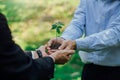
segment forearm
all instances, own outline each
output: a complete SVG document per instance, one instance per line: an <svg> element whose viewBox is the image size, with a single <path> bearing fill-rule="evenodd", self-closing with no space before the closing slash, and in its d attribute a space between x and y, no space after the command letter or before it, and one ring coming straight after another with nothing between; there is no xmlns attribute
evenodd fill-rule
<svg viewBox="0 0 120 80"><path fill-rule="evenodd" d="M79 50L90 51L97 51L108 48L113 47L120 46L120 15L118 15L118 17L107 26L109 28L101 32L94 34L82 39L77 39L76 41L77 45L77 49Z"/></svg>
<svg viewBox="0 0 120 80"><path fill-rule="evenodd" d="M79 50L90 51L97 51L108 48L118 46L120 46L120 25L116 25L115 27L108 29L99 33L94 34L82 39L77 39L76 41L77 45L77 49Z"/></svg>
<svg viewBox="0 0 120 80"><path fill-rule="evenodd" d="M68 26L63 33L61 37L63 37L65 39L70 40L74 40L78 38L82 37L82 36L85 32L85 28L84 30L86 21L85 18L86 20L86 15L85 17L86 13L86 4L85 0L81 0L79 5L75 12L72 20Z"/></svg>
<svg viewBox="0 0 120 80"><path fill-rule="evenodd" d="M83 35L84 31L83 32L84 28L83 30L84 27L80 26L82 28L77 27L80 25L77 26L73 24L71 24L71 25L67 27L61 36L63 38L66 40L74 40L79 38Z"/></svg>
<svg viewBox="0 0 120 80"><path fill-rule="evenodd" d="M3 53L5 55L0 57L3 57L0 60L1 61L0 64L2 65L1 67L2 71L0 71L4 73L4 74L9 76L10 74L12 78L13 77L15 76L15 75L20 77L17 78L23 77L24 77L24 78L29 80L29 78L33 77L40 79L49 78L49 77L51 78L53 77L54 69L54 63L51 57L47 57L35 59L34 60L23 52L17 45L15 49L14 47L14 51L12 51L7 54ZM28 76L29 74L29 77Z"/></svg>

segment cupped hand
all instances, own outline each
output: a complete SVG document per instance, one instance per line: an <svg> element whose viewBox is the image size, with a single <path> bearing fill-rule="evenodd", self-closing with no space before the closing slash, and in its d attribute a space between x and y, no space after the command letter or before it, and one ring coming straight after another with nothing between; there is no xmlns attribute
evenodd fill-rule
<svg viewBox="0 0 120 80"><path fill-rule="evenodd" d="M58 38L54 38L48 41L46 48L49 50L54 49L58 49L58 48L62 43L64 40L63 38L59 37Z"/></svg>
<svg viewBox="0 0 120 80"><path fill-rule="evenodd" d="M47 52L49 55L57 51L58 49L61 45L64 40L63 38L59 37L51 39L50 39L46 45L45 47L46 47Z"/></svg>
<svg viewBox="0 0 120 80"><path fill-rule="evenodd" d="M71 59L71 55L73 55L75 51L76 50L59 50L54 53L49 56L52 56L55 60L55 64L64 64Z"/></svg>

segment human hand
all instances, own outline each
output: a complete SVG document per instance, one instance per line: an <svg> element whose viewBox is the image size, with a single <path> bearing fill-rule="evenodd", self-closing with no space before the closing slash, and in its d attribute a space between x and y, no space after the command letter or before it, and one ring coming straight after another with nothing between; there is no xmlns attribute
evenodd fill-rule
<svg viewBox="0 0 120 80"><path fill-rule="evenodd" d="M59 50L54 53L50 55L55 61L55 64L65 64L69 59L70 61L71 55L76 51L72 50Z"/></svg>
<svg viewBox="0 0 120 80"><path fill-rule="evenodd" d="M50 54L56 51L62 43L64 40L63 38L59 37L58 38L54 38L48 41L46 48L48 50L48 54Z"/></svg>
<svg viewBox="0 0 120 80"><path fill-rule="evenodd" d="M58 49L63 50L63 49L70 50L75 50L76 48L76 42L72 40L64 40L61 45Z"/></svg>
<svg viewBox="0 0 120 80"><path fill-rule="evenodd" d="M43 45L39 47L40 52L41 50L42 56L43 57L48 56L48 55L46 51L46 45L43 46Z"/></svg>

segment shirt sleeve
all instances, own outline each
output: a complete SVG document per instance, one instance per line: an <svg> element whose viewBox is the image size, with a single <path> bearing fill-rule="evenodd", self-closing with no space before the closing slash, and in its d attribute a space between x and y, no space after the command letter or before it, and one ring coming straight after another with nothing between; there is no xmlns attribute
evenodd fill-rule
<svg viewBox="0 0 120 80"><path fill-rule="evenodd" d="M105 49L112 47L115 47L120 46L120 14L111 24L107 26L109 28L101 32L97 33L96 33L85 38L77 39L76 40L77 48L78 50L89 51L97 51Z"/></svg>
<svg viewBox="0 0 120 80"><path fill-rule="evenodd" d="M74 14L74 16L72 20L68 26L63 33L61 37L65 38L63 39L67 39L70 40L68 39L72 40L76 39L82 36L84 32L85 20L86 6L86 0L80 0L80 4L76 10Z"/></svg>

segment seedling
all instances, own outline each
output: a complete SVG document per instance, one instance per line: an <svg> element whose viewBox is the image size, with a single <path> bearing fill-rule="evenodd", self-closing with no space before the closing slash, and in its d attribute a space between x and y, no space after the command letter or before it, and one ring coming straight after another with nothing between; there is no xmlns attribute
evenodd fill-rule
<svg viewBox="0 0 120 80"><path fill-rule="evenodd" d="M62 22L57 22L53 24L52 23L52 27L51 30L55 30L56 37L56 41L57 43L57 37L59 37L59 35L61 32L61 30L64 25ZM53 44L52 44L51 48L53 49L57 49L61 44L57 44L59 43L55 44L56 43Z"/></svg>

